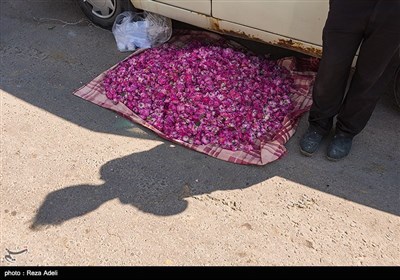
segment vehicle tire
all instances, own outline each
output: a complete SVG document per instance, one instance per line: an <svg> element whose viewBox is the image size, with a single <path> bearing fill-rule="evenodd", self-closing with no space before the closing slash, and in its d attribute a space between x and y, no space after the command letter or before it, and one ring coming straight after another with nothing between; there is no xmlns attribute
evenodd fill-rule
<svg viewBox="0 0 400 280"><path fill-rule="evenodd" d="M111 29L115 20L116 16L124 11L129 10L134 10L133 6L129 0L78 0L78 3L84 14L94 23L99 26L107 29Z"/></svg>

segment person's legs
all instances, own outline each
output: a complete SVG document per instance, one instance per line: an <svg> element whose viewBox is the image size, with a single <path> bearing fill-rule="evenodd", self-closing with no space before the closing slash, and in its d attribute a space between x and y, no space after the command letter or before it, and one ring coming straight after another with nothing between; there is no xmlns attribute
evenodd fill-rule
<svg viewBox="0 0 400 280"><path fill-rule="evenodd" d="M349 75L352 63L357 50L363 38L363 34L376 1L367 1L347 0L345 1L337 0L335 1L330 1L330 8L328 16L323 32L323 53L313 91L313 103L309 115L309 120L310 126L314 127L322 134L328 134L332 127L334 117L339 111L342 104Z"/></svg>
<svg viewBox="0 0 400 280"><path fill-rule="evenodd" d="M359 1L355 0L349 0L343 1L337 0L331 1L328 17L323 32L323 53L317 76L313 90L313 103L309 115L309 128L300 141L300 149L303 154L308 155L312 155L317 149L324 136L328 134L332 127L334 116L338 113L343 100L350 70L353 59L359 46L372 9L376 1L370 0Z"/></svg>
<svg viewBox="0 0 400 280"><path fill-rule="evenodd" d="M380 97L384 92L387 85L393 78L395 71L400 63L399 60L400 35L400 1L382 0L376 6L372 17L367 29L365 38L361 46L355 72L348 92L337 118L336 129L353 137L361 131L366 125Z"/></svg>
<svg viewBox="0 0 400 280"><path fill-rule="evenodd" d="M386 86L393 76L399 64L400 28L400 1L380 0L376 6L366 30L364 40L361 46L355 73L348 92L337 118L336 131L335 135L328 148L327 157L331 160L338 160L345 157L349 154L352 144L353 137L362 131L370 118L378 100L384 91Z"/></svg>

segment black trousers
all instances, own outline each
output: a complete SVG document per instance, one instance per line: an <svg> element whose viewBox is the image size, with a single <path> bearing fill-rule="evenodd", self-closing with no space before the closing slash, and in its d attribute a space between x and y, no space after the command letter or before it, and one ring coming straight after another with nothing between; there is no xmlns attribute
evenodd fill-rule
<svg viewBox="0 0 400 280"><path fill-rule="evenodd" d="M337 116L336 130L352 136L358 134L366 125L380 97L385 90L386 86L393 78L395 70L400 62L399 56L400 40L400 0L330 0L328 17L323 30L323 54L313 90L313 104L310 111L309 118L310 125L318 129L323 134L328 134L333 125L333 118ZM346 95L345 93L353 59L359 47L359 54L355 71Z"/></svg>

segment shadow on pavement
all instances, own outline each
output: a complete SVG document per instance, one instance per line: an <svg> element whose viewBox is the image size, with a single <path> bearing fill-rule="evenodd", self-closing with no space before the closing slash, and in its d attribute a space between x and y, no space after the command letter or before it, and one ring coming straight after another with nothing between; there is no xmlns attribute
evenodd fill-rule
<svg viewBox="0 0 400 280"><path fill-rule="evenodd" d="M346 173L349 166L345 165L337 174L329 174L329 167L335 164L327 161L317 166L312 160L307 160L300 156L286 157L267 166L245 166L224 162L179 146L171 145L168 141L148 151L137 153L110 161L101 167L100 172L104 185L79 185L67 187L50 193L40 207L32 226L33 230L42 226L60 224L70 219L84 215L96 209L109 200L118 199L123 204L128 204L146 213L163 216L168 216L181 213L187 208L188 203L184 198L210 193L219 190L243 189L276 176L282 177L297 182L315 189L348 199L352 201L400 215L398 197L390 194L396 193L396 189L387 188L387 184L365 186L363 182L358 181L351 175ZM368 179L372 184L376 183L376 174L371 174ZM371 168L368 173L375 173Z"/></svg>

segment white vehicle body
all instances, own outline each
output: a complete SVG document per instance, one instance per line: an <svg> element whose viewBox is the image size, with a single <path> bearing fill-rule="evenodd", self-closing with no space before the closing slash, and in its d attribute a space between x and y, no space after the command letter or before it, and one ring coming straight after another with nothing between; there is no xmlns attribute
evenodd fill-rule
<svg viewBox="0 0 400 280"><path fill-rule="evenodd" d="M226 34L263 42L319 57L322 52L322 30L328 14L329 0L249 0L245 1L240 0L130 0L135 8L160 14L173 19L206 29Z"/></svg>

